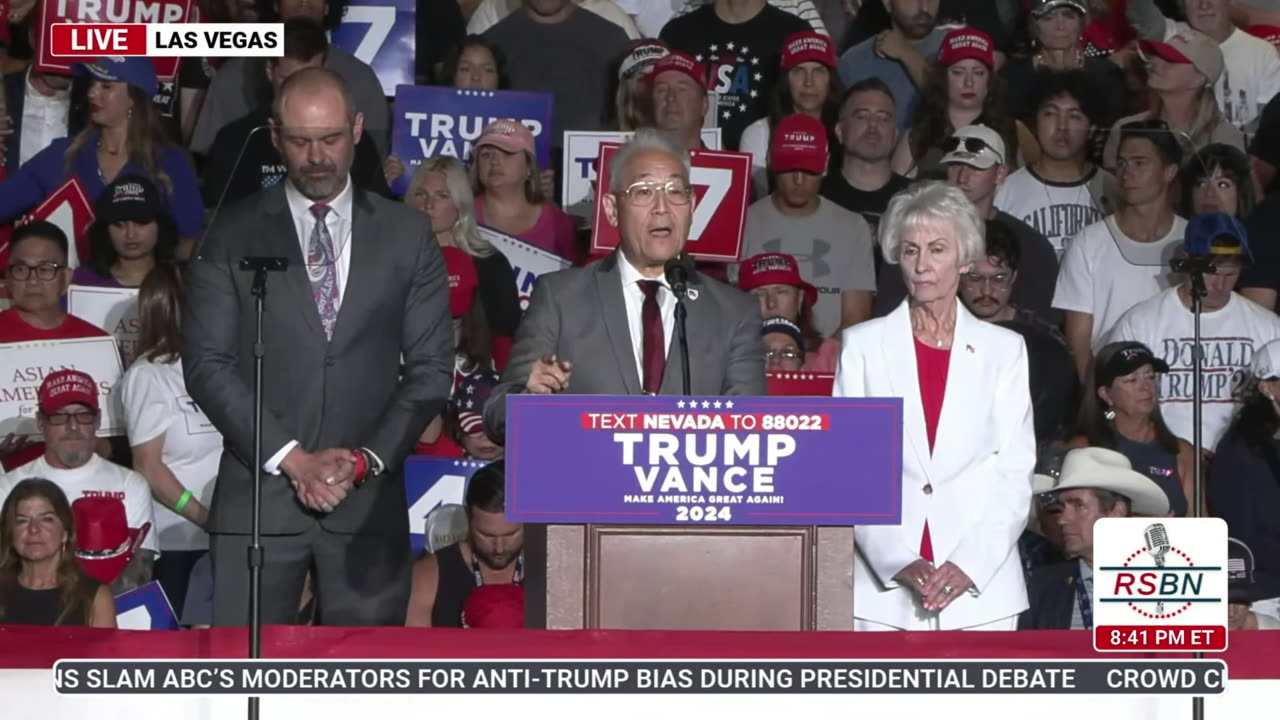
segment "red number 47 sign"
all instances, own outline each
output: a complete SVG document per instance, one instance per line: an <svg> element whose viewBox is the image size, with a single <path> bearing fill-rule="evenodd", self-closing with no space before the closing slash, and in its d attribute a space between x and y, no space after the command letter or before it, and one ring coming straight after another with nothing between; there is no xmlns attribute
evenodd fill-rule
<svg viewBox="0 0 1280 720"><path fill-rule="evenodd" d="M743 153L695 149L691 154L692 171L691 180L695 193L695 203L690 232L686 249L691 256L699 260L731 263L739 260L747 209L750 202L750 183L751 155ZM596 192L592 244L592 252L606 252L616 247L620 240L617 228L609 223L604 211L603 193ZM608 188L611 159L621 145L615 143L602 143L597 163L598 173L597 188Z"/></svg>

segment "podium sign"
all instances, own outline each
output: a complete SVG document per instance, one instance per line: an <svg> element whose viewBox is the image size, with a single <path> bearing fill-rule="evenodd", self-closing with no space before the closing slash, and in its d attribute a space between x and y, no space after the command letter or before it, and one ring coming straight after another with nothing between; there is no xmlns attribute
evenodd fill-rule
<svg viewBox="0 0 1280 720"><path fill-rule="evenodd" d="M153 581L113 598L117 616L117 628L123 630L179 630L179 624L175 613L159 582Z"/></svg>
<svg viewBox="0 0 1280 720"><path fill-rule="evenodd" d="M507 518L513 521L541 523L705 526L742 525L804 525L837 526L901 523L902 403L900 398L838 398L516 395L508 397L506 452Z"/></svg>
<svg viewBox="0 0 1280 720"><path fill-rule="evenodd" d="M407 457L404 468L404 480L408 510L411 548L416 558L430 543L427 533L428 518L432 511L444 505L463 505L466 484L473 473L486 463L470 460L416 455Z"/></svg>
<svg viewBox="0 0 1280 720"><path fill-rule="evenodd" d="M800 371L770 371L766 373L767 395L772 396L831 397L833 389L834 373L819 373Z"/></svg>

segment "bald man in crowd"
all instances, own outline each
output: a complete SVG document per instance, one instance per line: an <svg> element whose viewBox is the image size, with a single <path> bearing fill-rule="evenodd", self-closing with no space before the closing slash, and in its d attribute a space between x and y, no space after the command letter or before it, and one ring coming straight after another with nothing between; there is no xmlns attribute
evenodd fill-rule
<svg viewBox="0 0 1280 720"><path fill-rule="evenodd" d="M253 395L255 304L252 273L239 269L244 256L278 256L289 260L285 273L270 273L263 332L266 339L263 390L262 445L263 623L295 623L305 578L311 569L324 625L402 625L409 596L410 562L406 501L401 474L404 460L427 423L444 409L452 381L453 343L445 263L425 215L352 186L350 168L364 122L340 76L316 67L295 73L282 85L273 107L272 136L286 167L286 181L223 209L191 267L183 329L183 362L188 392L226 439L208 524L214 573L214 625L244 625L248 618L247 566L254 470Z"/></svg>

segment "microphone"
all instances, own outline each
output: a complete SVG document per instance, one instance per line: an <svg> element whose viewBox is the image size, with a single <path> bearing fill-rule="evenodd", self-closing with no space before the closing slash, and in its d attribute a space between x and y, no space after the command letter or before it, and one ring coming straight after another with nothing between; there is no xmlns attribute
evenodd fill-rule
<svg viewBox="0 0 1280 720"><path fill-rule="evenodd" d="M254 256L246 256L240 260L239 268L244 271L267 272L283 272L287 270L289 263L288 258L284 257Z"/></svg>
<svg viewBox="0 0 1280 720"><path fill-rule="evenodd" d="M695 271L694 264L686 254L682 253L666 261L664 268L664 275L674 295L678 298L683 300L687 297L689 281Z"/></svg>
<svg viewBox="0 0 1280 720"><path fill-rule="evenodd" d="M1156 567L1165 567L1165 555L1171 550L1165 526L1157 522L1147 527L1144 532L1144 539L1148 552L1154 560ZM1157 615L1164 614L1164 602L1157 602L1155 611Z"/></svg>

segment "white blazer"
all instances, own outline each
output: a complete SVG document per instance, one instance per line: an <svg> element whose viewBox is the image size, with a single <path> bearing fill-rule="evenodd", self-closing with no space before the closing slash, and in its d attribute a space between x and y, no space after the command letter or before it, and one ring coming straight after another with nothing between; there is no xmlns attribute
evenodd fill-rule
<svg viewBox="0 0 1280 720"><path fill-rule="evenodd" d="M935 614L938 629L948 630L976 626L1016 615L1029 606L1017 543L1027 523L1036 453L1025 344L1019 334L975 318L957 300L958 310L943 405L939 418L934 451L930 453L917 372L913 334L907 301L889 315L846 329L832 395L839 397L901 397L903 401L902 525L855 528L854 617L903 629L930 628ZM896 584L892 576L917 559L926 518L929 525L935 565L950 561L969 575L975 587L940 613L925 613L913 592Z"/></svg>

